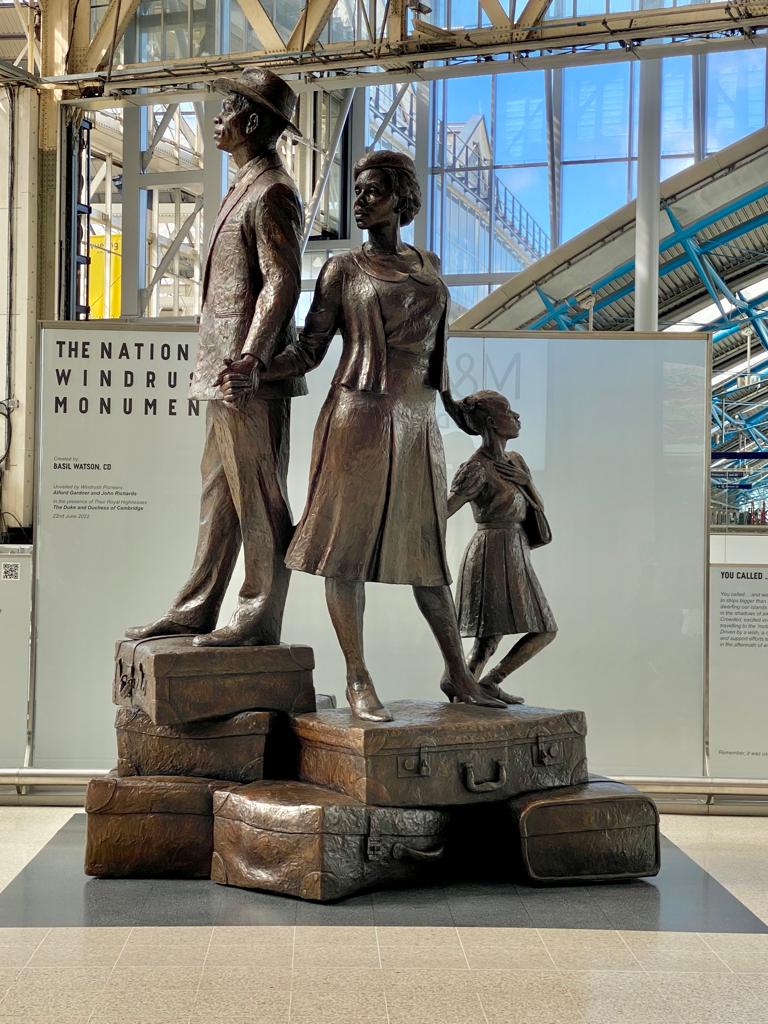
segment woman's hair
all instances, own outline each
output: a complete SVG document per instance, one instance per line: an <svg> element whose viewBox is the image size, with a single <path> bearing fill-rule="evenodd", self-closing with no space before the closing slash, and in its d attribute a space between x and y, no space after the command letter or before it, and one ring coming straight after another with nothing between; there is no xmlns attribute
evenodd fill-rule
<svg viewBox="0 0 768 1024"><path fill-rule="evenodd" d="M412 222L422 206L422 195L413 160L407 155L392 150L379 150L367 154L357 161L353 170L355 180L365 170L380 170L388 180L392 191L398 198L398 208L400 215L400 224L404 226Z"/></svg>
<svg viewBox="0 0 768 1024"><path fill-rule="evenodd" d="M480 390L467 396L457 403L460 413L468 433L479 435L483 433L488 420L501 403L508 404L506 398L498 392L493 390Z"/></svg>

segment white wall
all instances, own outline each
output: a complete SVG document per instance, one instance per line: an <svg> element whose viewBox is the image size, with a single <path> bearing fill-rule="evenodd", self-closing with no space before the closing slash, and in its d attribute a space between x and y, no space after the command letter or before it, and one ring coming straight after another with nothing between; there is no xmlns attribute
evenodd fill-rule
<svg viewBox="0 0 768 1024"><path fill-rule="evenodd" d="M535 564L561 629L557 640L509 684L539 706L584 708L591 726L588 748L592 769L617 774L697 775L702 770L703 626L705 551L706 341L664 335L657 341L576 335L557 339L542 337L451 342L451 374L458 395L482 387L500 388L523 415L520 446L542 491L555 536L552 545L533 554ZM113 645L127 625L162 613L189 570L197 518L202 421L186 419L48 415L42 438L39 571L37 764L43 767L107 767L114 761L113 710L110 703ZM442 666L438 650L408 587L370 585L367 593L366 642L369 664L382 699L442 699L438 687ZM146 512L48 522L54 482L69 479L101 480L103 475L52 470L55 455L111 463L110 479L135 487L148 502ZM294 573L286 613L284 640L314 646L317 690L344 695L343 661L325 609L322 578ZM290 493L296 519L303 508L313 427L338 358L338 341L322 366L309 377L310 395L293 403ZM473 526L468 508L449 522L448 551L454 578ZM453 429L441 412L449 475L472 453L474 440ZM46 336L44 408L56 389L51 345L57 336L75 336L76 325L63 326ZM106 330L129 339L140 326L91 324L81 334L96 341ZM78 377L69 390L76 396L82 388Z"/></svg>
<svg viewBox="0 0 768 1024"><path fill-rule="evenodd" d="M721 563L750 564L768 564L768 532L761 534L736 532L730 533L714 534L710 535L710 563L715 564Z"/></svg>

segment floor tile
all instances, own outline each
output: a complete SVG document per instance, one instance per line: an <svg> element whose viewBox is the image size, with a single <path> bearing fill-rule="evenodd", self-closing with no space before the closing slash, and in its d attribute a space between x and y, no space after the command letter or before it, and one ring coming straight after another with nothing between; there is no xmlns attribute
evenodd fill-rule
<svg viewBox="0 0 768 1024"><path fill-rule="evenodd" d="M201 973L198 989L198 999L208 994L218 994L231 997L233 1001L251 1001L260 995L266 998L272 995L278 995L291 990L292 972L288 969L274 968L270 966L244 967L220 967L207 965Z"/></svg>
<svg viewBox="0 0 768 1024"><path fill-rule="evenodd" d="M38 968L21 970L0 1003L0 1017L50 1014L75 1015L89 1013L105 986L109 977L109 970L97 968Z"/></svg>
<svg viewBox="0 0 768 1024"><path fill-rule="evenodd" d="M204 962L206 968L218 967L222 968L237 967L245 967L252 970L261 969L285 970L291 968L293 964L293 947L283 947L271 948L267 945L261 945L245 943L241 946L231 945L217 947L209 949Z"/></svg>
<svg viewBox="0 0 768 1024"><path fill-rule="evenodd" d="M380 966L379 951L377 945L332 944L325 948L314 946L301 946L297 945L293 952L293 968L298 969L310 969L322 971L335 968L376 969Z"/></svg>
<svg viewBox="0 0 768 1024"><path fill-rule="evenodd" d="M253 1021L287 1021L291 999L290 986L281 991L260 991L255 987L247 989L218 989L203 987L198 991L191 1007L192 1016L205 1019L206 1023L211 1018L227 1019L240 1017L249 1017Z"/></svg>
<svg viewBox="0 0 768 1024"><path fill-rule="evenodd" d="M190 990L195 991L201 979L203 972L201 967L189 967L183 968L152 966L134 966L126 967L116 966L109 975L108 983L106 987L107 992L117 994L123 999L130 999L133 993L141 991L147 993L163 992L173 990L186 991Z"/></svg>
<svg viewBox="0 0 768 1024"><path fill-rule="evenodd" d="M277 925L273 926L214 926L210 944L211 949L223 946L265 945L273 948L292 947L294 942L295 930L294 926L284 926Z"/></svg>
<svg viewBox="0 0 768 1024"><path fill-rule="evenodd" d="M293 971L291 984L293 991L308 989L327 990L352 989L383 994L385 985L385 974L378 967L372 969L338 968L319 971L312 968L298 968Z"/></svg>
<svg viewBox="0 0 768 1024"><path fill-rule="evenodd" d="M465 953L459 944L452 946L447 945L431 947L422 944L410 946L405 941L401 944L380 946L381 967L386 970L468 970L469 966Z"/></svg>
<svg viewBox="0 0 768 1024"><path fill-rule="evenodd" d="M378 929L378 941L381 948L406 945L410 947L424 947L428 949L447 947L461 950L461 945L456 927L388 927Z"/></svg>
<svg viewBox="0 0 768 1024"><path fill-rule="evenodd" d="M338 1021L353 1024L358 1021L387 1023L387 1006L382 992L359 986L346 986L340 984L330 987L321 985L316 988L309 986L301 987L292 991L290 999L290 1020L295 1024L333 1024Z"/></svg>
<svg viewBox="0 0 768 1024"><path fill-rule="evenodd" d="M335 946L342 946L355 945L361 948L377 948L376 928L372 926L355 927L345 926L332 927L326 926L297 926L295 930L295 946L296 950L314 947L331 948Z"/></svg>
<svg viewBox="0 0 768 1024"><path fill-rule="evenodd" d="M641 967L636 956L617 932L601 930L578 931L557 929L550 929L541 932L541 938L557 969L568 971L579 970L597 970L640 971Z"/></svg>
<svg viewBox="0 0 768 1024"><path fill-rule="evenodd" d="M516 946L509 947L499 946L473 946L465 949L465 954L470 970L554 970L555 965L550 955L544 946L531 943L531 949L526 949Z"/></svg>
<svg viewBox="0 0 768 1024"><path fill-rule="evenodd" d="M544 949L544 941L536 930L528 928L484 927L457 927L457 933L464 949L468 951L475 946L485 948L491 946L507 949L519 949L528 950L534 948Z"/></svg>
<svg viewBox="0 0 768 1024"><path fill-rule="evenodd" d="M658 990L670 1009L686 1024L768 1024L768 1006L749 989L741 977L730 974L659 973L655 976L658 980Z"/></svg>

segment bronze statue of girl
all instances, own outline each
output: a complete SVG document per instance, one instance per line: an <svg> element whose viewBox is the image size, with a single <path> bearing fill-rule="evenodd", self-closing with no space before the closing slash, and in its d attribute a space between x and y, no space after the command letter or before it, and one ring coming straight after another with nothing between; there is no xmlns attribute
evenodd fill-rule
<svg viewBox="0 0 768 1024"><path fill-rule="evenodd" d="M520 418L501 393L482 389L457 403L461 426L469 433L482 435L482 446L459 468L453 480L448 501L448 516L470 501L477 528L464 553L457 590L460 635L476 638L467 664L484 692L509 704L523 703L523 698L506 694L499 685L508 675L531 659L556 637L557 624L531 564L530 549L552 540L540 496L533 484L528 466L520 454L505 451L507 441L519 436ZM482 672L505 634L525 634L489 673Z"/></svg>

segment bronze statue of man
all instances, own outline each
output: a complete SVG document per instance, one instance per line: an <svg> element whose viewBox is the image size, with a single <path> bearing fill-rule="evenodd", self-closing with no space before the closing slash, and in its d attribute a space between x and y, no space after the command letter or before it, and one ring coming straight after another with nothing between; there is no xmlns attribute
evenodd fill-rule
<svg viewBox="0 0 768 1024"><path fill-rule="evenodd" d="M300 293L303 210L299 194L276 152L276 145L284 130L300 135L292 120L297 98L286 82L267 70L246 70L238 79L219 79L214 86L227 95L215 124L216 147L230 153L238 169L235 181L222 202L210 239L204 274L198 357L190 391L191 398L208 400L205 446L202 461L202 494L197 548L191 575L165 615L153 623L126 631L132 639L190 633L199 647L278 644L290 573L283 562L293 529L287 494L291 397L307 393L302 375L268 383L261 379L274 357L296 339L292 316ZM239 593L237 608L229 624L217 629L218 614L242 543L246 576Z"/></svg>

